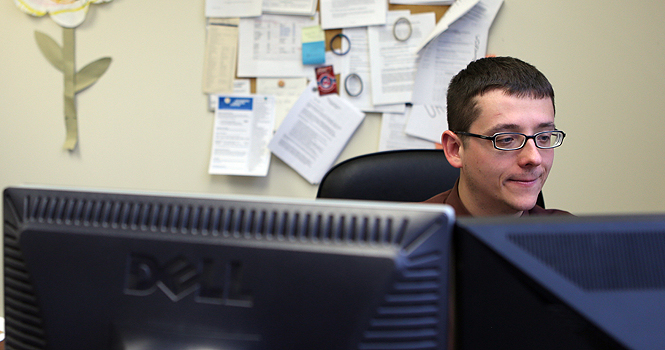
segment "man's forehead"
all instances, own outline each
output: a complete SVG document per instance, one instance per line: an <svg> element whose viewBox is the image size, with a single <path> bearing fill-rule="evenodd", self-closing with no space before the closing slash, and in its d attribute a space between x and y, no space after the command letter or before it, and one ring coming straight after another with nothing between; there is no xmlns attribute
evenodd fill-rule
<svg viewBox="0 0 665 350"><path fill-rule="evenodd" d="M506 94L502 91L496 90L477 97L475 103L478 110L478 117L472 122L471 126L475 126L487 132L491 131L495 132L510 131L518 132L526 129L541 130L550 130L555 128L554 119L554 110L552 102L549 97L542 98L520 97Z"/></svg>

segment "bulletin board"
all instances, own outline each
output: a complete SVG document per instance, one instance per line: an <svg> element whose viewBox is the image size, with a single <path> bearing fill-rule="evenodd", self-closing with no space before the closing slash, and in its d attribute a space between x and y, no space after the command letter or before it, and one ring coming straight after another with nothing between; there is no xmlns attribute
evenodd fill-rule
<svg viewBox="0 0 665 350"><path fill-rule="evenodd" d="M388 11L399 10L409 10L413 13L420 13L431 12L435 13L436 21L437 23L448 9L450 5L404 5L388 4ZM325 31L326 38L325 42L327 51L331 51L330 42L334 36L342 32L342 29L331 29ZM250 78L251 90L252 93L256 93L256 78ZM339 40L334 42L334 49L340 49L341 41ZM336 76L339 80L339 75Z"/></svg>

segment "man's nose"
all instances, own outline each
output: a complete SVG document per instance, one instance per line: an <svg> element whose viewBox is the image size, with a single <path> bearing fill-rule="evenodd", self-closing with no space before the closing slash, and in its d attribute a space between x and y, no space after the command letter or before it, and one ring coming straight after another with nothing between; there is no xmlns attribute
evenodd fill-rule
<svg viewBox="0 0 665 350"><path fill-rule="evenodd" d="M519 150L520 154L519 155L519 160L520 166L540 165L542 161L542 156L539 148L537 148L534 139L527 139L527 140L523 148Z"/></svg>

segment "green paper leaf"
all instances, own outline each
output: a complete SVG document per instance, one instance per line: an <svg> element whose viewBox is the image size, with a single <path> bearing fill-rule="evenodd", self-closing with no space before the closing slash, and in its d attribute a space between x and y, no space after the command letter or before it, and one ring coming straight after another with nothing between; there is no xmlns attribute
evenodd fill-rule
<svg viewBox="0 0 665 350"><path fill-rule="evenodd" d="M58 70L63 71L64 69L63 57L62 48L51 38L47 35L39 31L35 31L35 38L39 48L47 60Z"/></svg>
<svg viewBox="0 0 665 350"><path fill-rule="evenodd" d="M90 86L98 80L105 72L108 68L112 60L110 57L104 57L87 65L78 72L75 77L75 92L77 93L85 89Z"/></svg>

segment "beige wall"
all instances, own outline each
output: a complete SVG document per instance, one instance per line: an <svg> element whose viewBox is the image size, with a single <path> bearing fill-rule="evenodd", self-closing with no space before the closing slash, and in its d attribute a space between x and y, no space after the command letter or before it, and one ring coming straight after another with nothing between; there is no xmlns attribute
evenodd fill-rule
<svg viewBox="0 0 665 350"><path fill-rule="evenodd" d="M64 140L62 75L41 56L34 39L34 30L43 31L60 42L62 30L50 18L33 18L19 11L11 0L0 1L0 183L0 188L21 183L166 191L243 194L314 198L316 189L274 156L266 179L207 175L213 117L206 107L206 97L200 92L205 32L202 0L182 4L176 2L116 0L107 4L93 6L85 23L76 30L77 68L105 55L114 58L109 70L97 83L77 96L81 147L73 153L60 149ZM557 150L555 166L544 192L548 206L567 209L577 214L665 211L665 159L662 155L665 148L665 100L662 96L665 84L665 3L651 0L636 7L627 2L506 0L490 33L489 54L517 56L539 67L554 83L557 99L557 125L568 133L565 146ZM368 115L339 160L378 150L379 115Z"/></svg>

